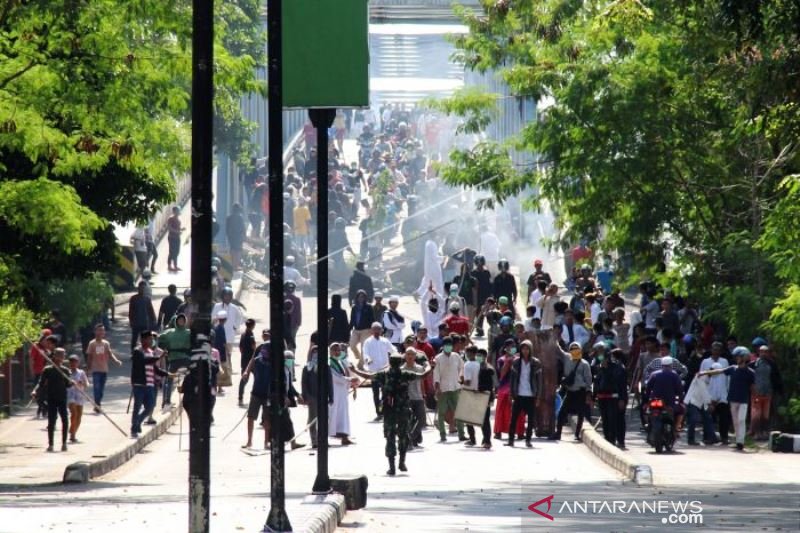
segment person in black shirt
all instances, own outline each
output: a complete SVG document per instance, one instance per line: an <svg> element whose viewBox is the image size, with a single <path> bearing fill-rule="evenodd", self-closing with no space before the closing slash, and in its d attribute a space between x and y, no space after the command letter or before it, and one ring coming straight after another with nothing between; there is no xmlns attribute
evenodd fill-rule
<svg viewBox="0 0 800 533"><path fill-rule="evenodd" d="M485 449L491 449L491 438L492 436L490 422L490 413L495 395L495 369L488 363L487 359L488 353L486 349L478 348L476 360L480 365L480 369L478 377L478 391L483 392L490 392L490 397L481 429L482 431L482 447Z"/></svg>
<svg viewBox="0 0 800 533"><path fill-rule="evenodd" d="M256 346L256 341L254 335L255 319L247 319L245 323L246 328L240 338L239 346L241 358L240 363L242 375L245 372L255 352ZM246 385L246 380L240 380L238 395L238 403L239 407L244 407L243 397Z"/></svg>
<svg viewBox="0 0 800 533"><path fill-rule="evenodd" d="M516 304L518 293L515 278L509 271L510 266L507 260L501 260L498 264L499 272L493 281L493 293L495 298L499 300L503 295L507 298L514 316L516 316Z"/></svg>
<svg viewBox="0 0 800 533"><path fill-rule="evenodd" d="M54 435L56 419L60 417L62 425L62 444L61 451L67 451L67 438L69 426L69 421L67 413L67 389L72 386L72 382L68 377L69 370L62 365L65 358L65 349L56 347L52 357L52 364L45 368L37 386L32 393L33 397L41 396L47 400L48 431L48 452L54 452Z"/></svg>
<svg viewBox="0 0 800 533"><path fill-rule="evenodd" d="M490 272L485 267L485 258L479 255L474 258L475 268L471 273L475 281L477 292L477 296L475 304L477 309L477 315L475 319L475 337L484 337L483 322L484 324L484 315L482 309L487 299L492 296L492 281Z"/></svg>
<svg viewBox="0 0 800 533"><path fill-rule="evenodd" d="M342 299L341 295L335 294L331 296L331 306L328 310L329 336L329 342L349 343L350 338L350 333L349 320L346 311L341 307Z"/></svg>
<svg viewBox="0 0 800 533"><path fill-rule="evenodd" d="M354 305L357 293L363 290L366 294L367 302L371 302L374 296L374 291L372 279L365 271L365 263L362 261L358 261L355 266L355 270L350 278L348 294L350 306Z"/></svg>
<svg viewBox="0 0 800 533"><path fill-rule="evenodd" d="M176 314L178 309L183 302L176 294L177 289L174 284L169 284L168 289L169 295L163 299L160 305L157 319L157 323L160 329L166 329L169 325L170 321Z"/></svg>
<svg viewBox="0 0 800 533"><path fill-rule="evenodd" d="M550 274L542 270L543 262L539 259L534 260L534 272L529 275L527 282L528 291L527 296L529 300L532 292L537 289L539 282L544 281L548 287L552 282Z"/></svg>
<svg viewBox="0 0 800 533"><path fill-rule="evenodd" d="M460 273L455 276L452 283L458 287L458 296L464 299L466 306L466 315L470 322L470 333L473 326L476 313L477 289L477 281L470 271L466 263L462 263Z"/></svg>

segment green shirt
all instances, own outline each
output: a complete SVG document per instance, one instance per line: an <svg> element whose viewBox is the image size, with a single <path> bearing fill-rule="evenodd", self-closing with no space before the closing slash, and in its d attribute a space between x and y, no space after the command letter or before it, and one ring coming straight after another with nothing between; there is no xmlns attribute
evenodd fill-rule
<svg viewBox="0 0 800 533"><path fill-rule="evenodd" d="M158 341L159 347L167 351L169 361L187 358L191 356L191 334L189 328L171 328L162 333Z"/></svg>

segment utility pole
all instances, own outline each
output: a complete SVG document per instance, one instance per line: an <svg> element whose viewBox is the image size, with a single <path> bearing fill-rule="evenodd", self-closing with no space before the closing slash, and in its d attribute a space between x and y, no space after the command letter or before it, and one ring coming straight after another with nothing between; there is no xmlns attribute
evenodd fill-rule
<svg viewBox="0 0 800 533"><path fill-rule="evenodd" d="M328 469L328 435L329 413L328 409L329 385L329 360L328 355L329 331L327 305L328 295L328 144L328 130L331 126L335 117L335 109L309 109L309 115L317 133L317 224L317 307L318 323L317 327L318 343L318 353L317 428L317 475L312 489L313 493L327 493L331 491L331 486Z"/></svg>
<svg viewBox="0 0 800 533"><path fill-rule="evenodd" d="M213 108L213 0L193 0L192 77L191 216L191 295L198 308L197 315L193 318L191 327L193 351L190 382L196 386L196 396L188 416L190 423L189 492L189 533L207 533L209 529L210 507L210 349L208 338L210 334L212 231Z"/></svg>
<svg viewBox="0 0 800 533"><path fill-rule="evenodd" d="M284 256L283 229L283 182L282 57L282 0L267 0L268 105L268 141L269 251L270 284L269 291L270 310L271 348L270 352L272 377L271 382L270 428L271 436L271 507L263 532L290 532L292 528L285 507L285 465L284 448L285 438L283 425L281 421L286 393L286 378L284 368L284 350L286 334L283 319L283 266Z"/></svg>

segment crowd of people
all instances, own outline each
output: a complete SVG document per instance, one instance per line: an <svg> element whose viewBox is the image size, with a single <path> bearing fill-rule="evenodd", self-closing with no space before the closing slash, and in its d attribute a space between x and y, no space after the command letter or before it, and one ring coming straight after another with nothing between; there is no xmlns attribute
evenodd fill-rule
<svg viewBox="0 0 800 533"><path fill-rule="evenodd" d="M509 242L497 236L500 222L477 217L447 230L423 233L444 217L436 202L444 200L454 222L462 220L466 200L442 185L432 164L443 150L441 119L423 108L387 105L375 111L336 114L329 153L331 301L327 347L317 346L315 333L308 343L298 341L303 305L296 289L311 286L316 218L316 136L306 130L305 147L296 151L283 190L286 246L284 295L285 347L288 405L307 404L311 446L318 444L316 421L318 357L330 358L329 436L352 445L349 408L350 391L369 380L376 418L383 421L390 474L407 469L406 451L421 446L429 412L435 413L435 426L442 443L453 435L469 446L478 446L474 425L481 426L481 447L490 450L495 439L513 447L518 439L530 447L534 435L559 441L569 415L577 415L576 439L581 440L583 422L599 415L605 439L624 450L629 411L638 410L644 428L647 399L659 395L673 408L689 445L697 444L695 425L701 421L705 444L728 443L732 424L737 448L742 450L748 417L751 438L764 438L769 428L772 395L781 391L780 372L765 339L754 339L752 351L730 336L722 339L690 301L643 282L639 303L625 297L616 285L610 256L594 264L594 253L582 244L570 252L572 263L563 290L536 258L529 273L518 263L519 278L512 273ZM182 300L173 284L156 314L148 278L144 276L129 304L131 335L132 433L137 436L152 419L160 390L164 409L171 407L174 383L187 365L191 350L189 328L197 310L187 289ZM238 336L240 379L237 398L248 419L246 449L253 447L253 432L260 413L268 447L271 343L268 328L256 340L256 323L233 298L233 291L216 271L212 336L214 401L233 385L233 360ZM85 354L88 374L80 375L80 356L69 356L70 368L60 368L65 354L56 346L52 332L46 330L32 350L52 354L54 371L38 366L40 409L47 414L51 448L56 419L60 415L73 440L80 423L81 396L67 389L93 387L94 410L101 411L109 362L120 363L99 324ZM399 233L409 262L404 269L417 290L401 292L418 303L413 313L402 310L400 293L384 295L380 289L388 283L382 264L388 242ZM265 236L266 182L257 172L248 184L247 211L235 205L232 215L243 219L236 230L258 240ZM479 423L466 424L455 416L461 397L481 397ZM345 161L343 139L356 136L359 146L358 160ZM288 408L281 419L293 447L299 447ZM350 244L345 228L357 224L362 236L357 251ZM307 350L302 372L295 372L300 345ZM63 404L74 414L69 426ZM141 265L156 259L144 255Z"/></svg>

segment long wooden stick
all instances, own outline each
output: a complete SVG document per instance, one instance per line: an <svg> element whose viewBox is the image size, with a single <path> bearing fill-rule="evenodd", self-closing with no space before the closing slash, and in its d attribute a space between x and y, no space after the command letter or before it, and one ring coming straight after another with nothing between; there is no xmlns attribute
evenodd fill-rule
<svg viewBox="0 0 800 533"><path fill-rule="evenodd" d="M79 388L75 389L82 394L87 401L96 409L118 430L126 437L129 435L107 415L94 401L86 392ZM61 367L56 365L50 357L44 350L40 350L40 352L49 364L53 366L64 378L73 383L76 383L71 377L67 375ZM17 330L20 335L31 344L36 344L21 331Z"/></svg>

